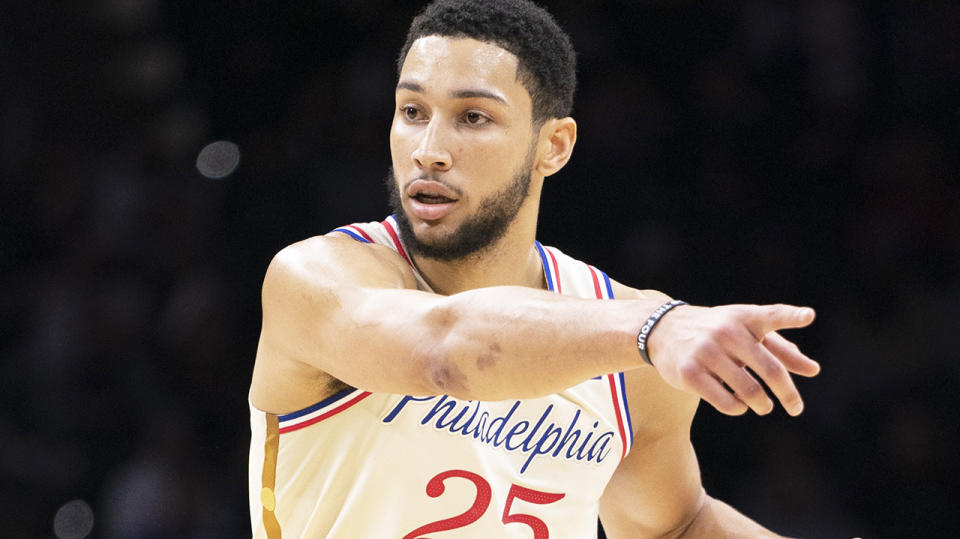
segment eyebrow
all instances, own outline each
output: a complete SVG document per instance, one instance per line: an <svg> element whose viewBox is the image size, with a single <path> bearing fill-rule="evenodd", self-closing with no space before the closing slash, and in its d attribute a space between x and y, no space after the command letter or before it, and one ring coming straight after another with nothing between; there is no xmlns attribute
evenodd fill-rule
<svg viewBox="0 0 960 539"><path fill-rule="evenodd" d="M507 105L506 99L498 94L487 90L479 89L462 89L453 91L449 94L454 98L460 99L477 98L482 98L494 100L502 104ZM397 85L397 90L404 89L419 93L425 93L424 88L419 84L407 81L400 81Z"/></svg>

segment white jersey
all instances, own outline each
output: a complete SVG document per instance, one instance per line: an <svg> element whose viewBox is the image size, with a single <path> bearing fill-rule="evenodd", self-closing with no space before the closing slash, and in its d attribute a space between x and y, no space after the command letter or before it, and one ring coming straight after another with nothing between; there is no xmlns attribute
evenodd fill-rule
<svg viewBox="0 0 960 539"><path fill-rule="evenodd" d="M254 538L430 538L596 538L599 500L614 470L630 448L632 433L622 372L591 379L558 393L542 398L492 402L459 400L448 396L417 397L347 389L303 410L279 416L250 407L252 435L249 475L251 517ZM610 282L604 272L537 243L549 290L579 297L604 299L613 297ZM335 229L360 241L388 245L409 261L392 217L384 221L351 225ZM418 273L421 287L430 290Z"/></svg>

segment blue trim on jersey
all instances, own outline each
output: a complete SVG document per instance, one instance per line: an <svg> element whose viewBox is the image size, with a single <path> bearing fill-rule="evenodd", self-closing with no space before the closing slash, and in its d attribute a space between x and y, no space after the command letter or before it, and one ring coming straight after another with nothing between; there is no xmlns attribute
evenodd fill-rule
<svg viewBox="0 0 960 539"><path fill-rule="evenodd" d="M627 400L627 396L625 390L625 376L623 372L619 372L618 375L620 379L620 386L621 396L626 417L628 430L626 434L632 438L633 434L632 425L632 421L630 416L629 405Z"/></svg>
<svg viewBox="0 0 960 539"><path fill-rule="evenodd" d="M347 388L315 404L301 410L278 416L278 420L281 422L291 420L308 414L327 406L349 394L357 390L353 388Z"/></svg>
<svg viewBox="0 0 960 539"><path fill-rule="evenodd" d="M619 372L617 375L620 381L620 388L621 398L627 422L627 435L633 437L632 420L630 414L629 407L625 387L625 376L623 372ZM597 269L603 277L606 288L610 299L615 299L613 294L611 281L608 275L601 270Z"/></svg>
<svg viewBox="0 0 960 539"><path fill-rule="evenodd" d="M391 223L395 229L397 236L398 240L401 240L402 245L402 240L399 223L397 219L396 214L390 214L385 220Z"/></svg>
<svg viewBox="0 0 960 539"><path fill-rule="evenodd" d="M345 228L338 228L333 230L333 232L339 232L347 234L356 240L360 241L364 243L369 243L371 242L361 236L350 230Z"/></svg>
<svg viewBox="0 0 960 539"><path fill-rule="evenodd" d="M603 277L608 294L609 299L614 299L614 296L610 279L606 273L598 269Z"/></svg>
<svg viewBox="0 0 960 539"><path fill-rule="evenodd" d="M541 258L544 272L546 278L549 291L555 291L553 280L551 276L551 269L546 255L543 247L540 242L535 240L535 245L538 251Z"/></svg>

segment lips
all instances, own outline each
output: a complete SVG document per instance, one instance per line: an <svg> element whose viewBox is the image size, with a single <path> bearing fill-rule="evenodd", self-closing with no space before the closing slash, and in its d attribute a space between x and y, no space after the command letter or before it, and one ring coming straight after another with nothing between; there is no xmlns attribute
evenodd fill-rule
<svg viewBox="0 0 960 539"><path fill-rule="evenodd" d="M458 194L443 184L432 180L419 179L413 181L407 186L406 193L410 200L410 206L413 214L420 219L427 221L434 221L440 219L449 213L459 199Z"/></svg>
<svg viewBox="0 0 960 539"><path fill-rule="evenodd" d="M426 204L436 204L454 202L455 200L445 196L441 195L425 193L421 193L412 197L419 202Z"/></svg>
<svg viewBox="0 0 960 539"><path fill-rule="evenodd" d="M420 200L432 200L440 202L453 202L459 199L457 194L452 190L443 184L437 181L422 179L416 179L407 186L407 194L410 198L414 198Z"/></svg>

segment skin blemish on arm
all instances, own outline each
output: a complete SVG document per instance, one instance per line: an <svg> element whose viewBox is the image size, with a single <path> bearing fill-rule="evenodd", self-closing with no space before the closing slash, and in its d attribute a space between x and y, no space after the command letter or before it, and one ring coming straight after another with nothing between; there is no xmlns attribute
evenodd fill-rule
<svg viewBox="0 0 960 539"><path fill-rule="evenodd" d="M488 351L479 355L476 361L477 370L482 371L487 368L495 366L499 355L501 354L501 349L498 343L491 343L488 348Z"/></svg>
<svg viewBox="0 0 960 539"><path fill-rule="evenodd" d="M456 365L449 361L431 361L428 375L432 384L444 394L453 395L462 391L466 388L466 377Z"/></svg>

